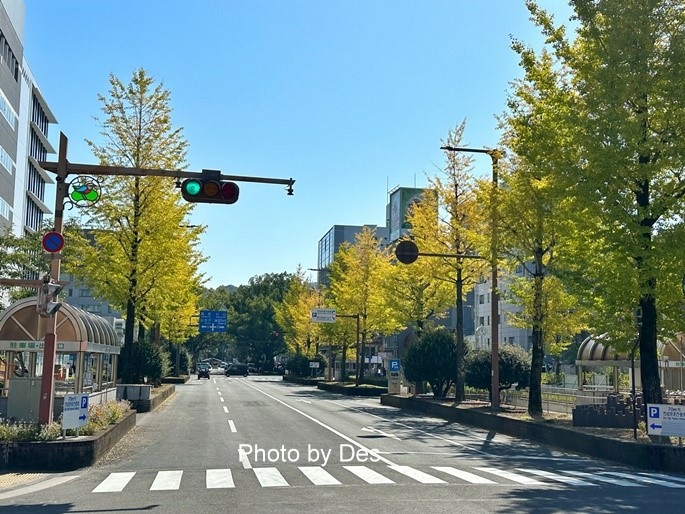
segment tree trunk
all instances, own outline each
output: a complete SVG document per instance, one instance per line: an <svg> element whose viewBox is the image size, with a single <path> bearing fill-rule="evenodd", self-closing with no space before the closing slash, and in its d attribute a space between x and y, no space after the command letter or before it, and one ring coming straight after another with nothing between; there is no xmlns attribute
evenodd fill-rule
<svg viewBox="0 0 685 514"><path fill-rule="evenodd" d="M455 333L456 345L456 358L455 401L460 402L465 400L464 362L465 358L466 350L464 338L463 315L463 281L461 265L462 264L458 263L456 279L456 329Z"/></svg>
<svg viewBox="0 0 685 514"><path fill-rule="evenodd" d="M532 345L531 370L530 374L528 413L532 416L542 416L543 412L542 407L542 377L541 377L544 358L544 343L543 324L544 319L543 298L544 270L538 270L538 264L536 261L536 269L534 279L534 283ZM540 265L542 264L540 257Z"/></svg>
<svg viewBox="0 0 685 514"><path fill-rule="evenodd" d="M642 312L642 322L639 334L640 360L640 369L644 403L651 403L658 404L662 403L662 396L660 379L659 374L659 366L656 348L657 336L657 314L655 298L650 295L643 295L640 301L640 305Z"/></svg>

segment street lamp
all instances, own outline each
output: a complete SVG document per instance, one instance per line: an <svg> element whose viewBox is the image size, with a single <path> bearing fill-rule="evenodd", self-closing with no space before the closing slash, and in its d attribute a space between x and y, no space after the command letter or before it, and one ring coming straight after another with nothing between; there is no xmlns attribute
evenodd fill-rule
<svg viewBox="0 0 685 514"><path fill-rule="evenodd" d="M499 297L497 287L498 270L497 259L497 248L498 244L496 224L497 220L497 210L496 197L498 186L498 161L504 155L503 151L496 149L467 148L463 147L441 146L442 150L457 152L480 153L490 155L492 162L492 184L491 207L491 221L492 225L491 236L491 329L491 353L492 371L491 394L491 407L493 411L498 410L500 406L499 389L499 350L498 346L499 332Z"/></svg>

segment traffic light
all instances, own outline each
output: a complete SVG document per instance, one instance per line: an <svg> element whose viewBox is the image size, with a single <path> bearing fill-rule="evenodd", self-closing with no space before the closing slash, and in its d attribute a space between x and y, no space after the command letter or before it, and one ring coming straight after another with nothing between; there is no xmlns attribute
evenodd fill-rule
<svg viewBox="0 0 685 514"><path fill-rule="evenodd" d="M62 304L54 301L63 288L61 285L50 282L45 282L39 291L38 300L37 311L41 317L52 317L61 308Z"/></svg>
<svg viewBox="0 0 685 514"><path fill-rule="evenodd" d="M233 204L238 200L239 194L239 188L237 184L233 182L214 179L193 178L183 180L181 187L182 197L188 202L203 203L212 203Z"/></svg>

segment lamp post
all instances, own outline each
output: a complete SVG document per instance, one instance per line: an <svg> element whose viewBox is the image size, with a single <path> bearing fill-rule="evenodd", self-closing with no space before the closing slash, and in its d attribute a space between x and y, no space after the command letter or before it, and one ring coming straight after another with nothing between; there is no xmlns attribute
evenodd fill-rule
<svg viewBox="0 0 685 514"><path fill-rule="evenodd" d="M497 248L498 244L496 223L497 219L497 211L498 167L499 159L503 157L503 151L496 149L473 148L444 146L440 149L455 152L480 153L490 155L492 162L492 184L491 207L491 278L491 355L492 371L491 394L491 407L494 412L500 408L499 387L499 350L498 346L499 332L499 300L497 280L498 271L497 258Z"/></svg>

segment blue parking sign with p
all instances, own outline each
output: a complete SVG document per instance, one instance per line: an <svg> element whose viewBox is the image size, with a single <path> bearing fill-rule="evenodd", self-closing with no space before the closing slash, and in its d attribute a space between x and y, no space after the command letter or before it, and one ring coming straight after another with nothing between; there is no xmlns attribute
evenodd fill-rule
<svg viewBox="0 0 685 514"><path fill-rule="evenodd" d="M81 397L81 409L87 409L88 407L88 399L89 399L87 395Z"/></svg>
<svg viewBox="0 0 685 514"><path fill-rule="evenodd" d="M389 361L389 370L392 371L399 371L400 369L400 360L398 359L393 359Z"/></svg>
<svg viewBox="0 0 685 514"><path fill-rule="evenodd" d="M659 411L659 407L657 406L650 406L648 410L648 417L651 418L659 418L660 416Z"/></svg>

